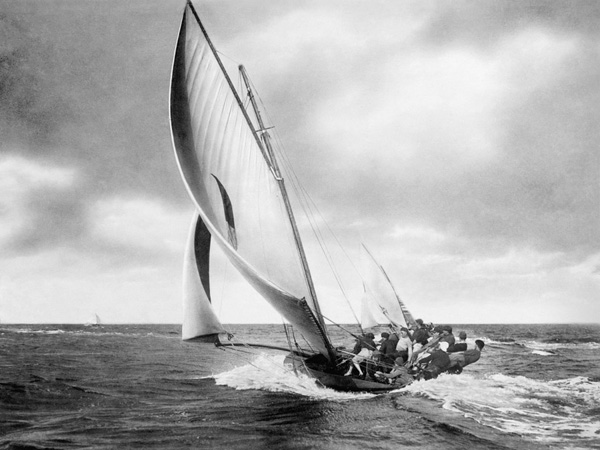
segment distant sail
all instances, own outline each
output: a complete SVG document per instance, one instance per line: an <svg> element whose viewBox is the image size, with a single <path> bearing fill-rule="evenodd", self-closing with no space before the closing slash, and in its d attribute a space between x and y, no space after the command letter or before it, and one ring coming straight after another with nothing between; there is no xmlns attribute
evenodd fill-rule
<svg viewBox="0 0 600 450"><path fill-rule="evenodd" d="M196 206L202 222L211 237L245 279L321 353L327 356L331 354L331 346L315 299L307 285L306 273L301 262L280 186L272 165L248 116L193 8L188 1L182 22L173 64L170 107L172 134L176 158L185 184ZM204 312L188 304L186 313L197 317L184 319L186 337L218 328L220 324L208 313L209 325L200 325ZM200 300L204 306L208 306L208 278L202 275L203 290L197 285L184 295L192 296L197 292L207 296L207 302ZM206 246L199 257L206 258L210 249Z"/></svg>
<svg viewBox="0 0 600 450"><path fill-rule="evenodd" d="M88 319L88 320L85 324L85 326L97 326L101 324L101 321L99 316L95 313Z"/></svg>
<svg viewBox="0 0 600 450"><path fill-rule="evenodd" d="M361 262L362 274L364 281L364 293L362 301L361 314L361 324L363 328L369 328L378 325L388 324L392 322L400 326L407 326L415 323L413 316L397 294L387 274L381 265L378 264L367 248L363 245L361 249Z"/></svg>

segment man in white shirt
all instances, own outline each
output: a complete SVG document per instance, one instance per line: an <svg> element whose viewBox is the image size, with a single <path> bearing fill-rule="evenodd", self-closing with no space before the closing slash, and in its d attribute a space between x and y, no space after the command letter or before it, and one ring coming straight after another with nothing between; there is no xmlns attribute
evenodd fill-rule
<svg viewBox="0 0 600 450"><path fill-rule="evenodd" d="M412 343L408 333L408 329L402 326L400 333L400 337L396 346L396 350L398 357L402 357L405 362L411 360L413 352Z"/></svg>

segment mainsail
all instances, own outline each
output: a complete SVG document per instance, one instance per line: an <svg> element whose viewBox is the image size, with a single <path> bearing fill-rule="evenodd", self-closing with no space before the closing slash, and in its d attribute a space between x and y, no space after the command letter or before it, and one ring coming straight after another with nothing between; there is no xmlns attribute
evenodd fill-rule
<svg viewBox="0 0 600 450"><path fill-rule="evenodd" d="M200 21L192 4L187 1L176 48L172 73L170 111L173 142L178 165L187 189L197 208L199 220L207 233L203 245L189 244L188 253L193 246L194 258L206 259L210 248L210 238L214 239L233 265L266 300L301 333L314 349L328 357L332 355L332 347L328 338L315 295L306 279L310 278L299 254L298 239L294 234L293 221L286 207L285 191L281 180L221 62ZM184 319L184 339L214 331L222 327L210 312L208 326L202 325L205 307L211 307L207 265L205 272L199 274L193 288L202 299L186 309L186 314L193 314L194 318ZM189 299L195 295L190 291L185 294Z"/></svg>
<svg viewBox="0 0 600 450"><path fill-rule="evenodd" d="M387 274L381 265L379 265L365 246L361 246L361 264L364 282L364 292L361 311L361 324L363 328L369 328L377 325L393 323L400 326L406 326L415 324L415 321L411 314L397 294Z"/></svg>

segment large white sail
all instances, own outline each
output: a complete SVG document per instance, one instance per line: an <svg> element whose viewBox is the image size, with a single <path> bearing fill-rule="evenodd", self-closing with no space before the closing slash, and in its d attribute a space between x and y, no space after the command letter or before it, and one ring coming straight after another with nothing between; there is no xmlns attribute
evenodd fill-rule
<svg viewBox="0 0 600 450"><path fill-rule="evenodd" d="M379 265L365 246L361 246L361 262L362 274L364 282L364 293L362 301L361 316L361 324L363 328L369 328L378 325L393 323L400 326L407 326L415 323L411 314L397 294L390 280L382 266Z"/></svg>
<svg viewBox="0 0 600 450"><path fill-rule="evenodd" d="M182 22L173 65L171 92L171 124L175 153L183 179L204 224L212 237L236 268L256 290L294 326L315 349L328 356L331 349L315 299L309 289L280 187L255 131L198 18L192 5L188 1Z"/></svg>

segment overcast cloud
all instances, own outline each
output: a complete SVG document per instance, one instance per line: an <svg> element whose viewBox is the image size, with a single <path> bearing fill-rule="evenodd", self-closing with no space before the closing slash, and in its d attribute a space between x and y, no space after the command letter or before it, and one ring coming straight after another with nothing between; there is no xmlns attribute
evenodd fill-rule
<svg viewBox="0 0 600 450"><path fill-rule="evenodd" d="M345 1L271 2L197 1L193 2L227 65L245 64L301 182L353 259L358 257L359 242L364 242L389 274L401 296L416 315L433 322L600 322L600 35L600 4L594 1L413 1ZM0 6L0 252L0 322L83 322L95 311L106 322L181 322L181 270L184 244L193 209L178 173L171 146L167 103L171 60L184 1L57 0L52 2L17 0ZM225 322L280 321L268 306L232 277L234 269L218 258L214 293ZM343 321L352 320L317 260L313 269L325 315ZM359 302L361 285L352 286L353 271L342 269L352 302ZM230 297L239 302L233 313L225 309Z"/></svg>

